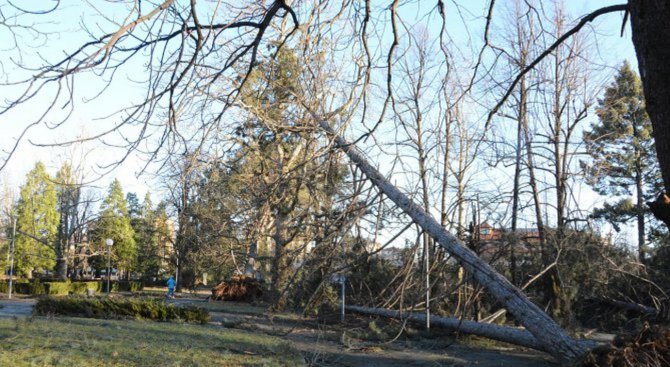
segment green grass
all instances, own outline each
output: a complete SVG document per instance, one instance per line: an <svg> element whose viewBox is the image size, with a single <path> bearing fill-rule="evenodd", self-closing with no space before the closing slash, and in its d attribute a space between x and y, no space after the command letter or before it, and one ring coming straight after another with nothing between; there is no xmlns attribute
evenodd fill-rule
<svg viewBox="0 0 670 367"><path fill-rule="evenodd" d="M261 315L267 312L267 307L250 305L249 303L239 302L228 302L216 301L206 302L192 302L191 304L200 308L204 309L208 311L217 312L222 312L238 314L253 315Z"/></svg>
<svg viewBox="0 0 670 367"><path fill-rule="evenodd" d="M282 340L270 336L209 326L117 320L98 320L74 318L36 318L30 319L0 320L0 366L214 366L294 366L303 365L302 356Z"/></svg>

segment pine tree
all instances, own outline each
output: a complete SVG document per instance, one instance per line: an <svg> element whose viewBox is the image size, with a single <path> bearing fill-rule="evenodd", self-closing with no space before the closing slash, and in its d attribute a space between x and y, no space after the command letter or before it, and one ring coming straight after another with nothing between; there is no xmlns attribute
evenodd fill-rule
<svg viewBox="0 0 670 367"><path fill-rule="evenodd" d="M43 163L37 162L34 168L27 174L25 183L20 190L20 197L17 208L17 235L15 256L16 260L15 267L18 274L30 275L32 270L51 270L55 264L55 254L53 250L53 245L56 240L56 235L59 222L59 217L57 209L57 190Z"/></svg>
<svg viewBox="0 0 670 367"><path fill-rule="evenodd" d="M639 260L644 262L646 237L645 222L645 201L652 199L650 195L658 190L652 189L662 185L654 149L654 142L652 136L652 126L645 109L644 97L639 77L631 68L628 62L624 62L611 86L607 88L597 110L599 122L591 125L591 130L584 133L587 152L593 159L593 165L583 164L587 171L587 182L601 195L620 197L614 204L607 204L593 213L595 217L604 218L615 225L628 222L634 218L637 220Z"/></svg>
<svg viewBox="0 0 670 367"><path fill-rule="evenodd" d="M128 212L131 218L138 218L140 217L141 207L139 200L136 193L130 192L126 194L126 200L127 204Z"/></svg>
<svg viewBox="0 0 670 367"><path fill-rule="evenodd" d="M104 250L105 241L108 237L114 241L111 251L112 260L118 268L128 272L133 269L136 263L137 253L137 248L135 240L135 233L132 227L126 201L124 197L120 182L116 179L109 185L108 194L104 199L101 208L100 218L97 222L95 228L92 232L92 239L94 243L99 249ZM105 259L98 258L98 267L105 267L101 264Z"/></svg>
<svg viewBox="0 0 670 367"><path fill-rule="evenodd" d="M158 267L156 277L160 277L164 274L170 274L174 272L174 268L170 266L169 258L171 257L174 251L174 243L175 237L174 228L167 212L167 202L160 202L154 212L156 241L157 247L157 257Z"/></svg>
<svg viewBox="0 0 670 367"><path fill-rule="evenodd" d="M159 249L159 234L157 228L157 214L154 210L150 195L150 193L147 193L141 206L138 205L138 212L137 217L132 220L138 251L137 266L136 270L141 273L143 278L147 280L158 277L161 263L161 257Z"/></svg>

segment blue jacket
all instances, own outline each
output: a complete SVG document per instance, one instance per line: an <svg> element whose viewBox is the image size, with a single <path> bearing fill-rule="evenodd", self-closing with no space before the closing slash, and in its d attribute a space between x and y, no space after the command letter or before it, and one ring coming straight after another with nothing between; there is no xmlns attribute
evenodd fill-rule
<svg viewBox="0 0 670 367"><path fill-rule="evenodd" d="M172 277L168 279L167 284L168 288L174 288L176 284L175 280Z"/></svg>

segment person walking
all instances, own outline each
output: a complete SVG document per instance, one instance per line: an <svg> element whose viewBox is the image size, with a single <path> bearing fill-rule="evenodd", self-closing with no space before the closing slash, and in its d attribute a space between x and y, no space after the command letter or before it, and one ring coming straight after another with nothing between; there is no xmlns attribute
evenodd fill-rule
<svg viewBox="0 0 670 367"><path fill-rule="evenodd" d="M174 277L171 275L167 281L168 292L167 297L170 298L174 298L174 292L176 284Z"/></svg>

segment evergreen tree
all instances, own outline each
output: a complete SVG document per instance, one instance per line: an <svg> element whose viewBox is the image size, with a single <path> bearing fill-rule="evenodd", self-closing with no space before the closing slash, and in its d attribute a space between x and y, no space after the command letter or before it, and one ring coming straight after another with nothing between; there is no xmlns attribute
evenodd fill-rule
<svg viewBox="0 0 670 367"><path fill-rule="evenodd" d="M138 217L132 220L138 251L137 266L136 270L142 274L143 279L150 280L153 278L157 278L160 271L161 262L161 258L159 246L159 234L157 228L157 213L153 208L150 193L147 193L142 204L138 209Z"/></svg>
<svg viewBox="0 0 670 367"><path fill-rule="evenodd" d="M236 131L240 139L245 141L231 161L224 164L231 169L220 178L233 181L228 185L242 189L237 199L245 200L251 210L247 212L253 227L249 230L251 241L257 244L259 255L271 255L271 294L277 306L281 306L286 297L289 284L288 277L299 255L309 241L324 241L330 213L334 208L337 196L343 188L343 179L346 173L337 154L327 154L328 150L319 140L314 130L312 115L301 108L299 97L306 65L300 63L295 51L283 47L274 59L260 62L257 68L250 74L246 89L242 90L242 99L248 114L244 124Z"/></svg>
<svg viewBox="0 0 670 367"><path fill-rule="evenodd" d="M110 185L108 190L108 194L104 199L102 204L100 217L96 224L95 228L92 232L92 239L95 246L104 251L105 240L110 237L114 242L111 251L112 260L118 268L128 272L134 268L137 256L137 248L135 240L135 232L132 226L125 198L119 181L115 179ZM97 264L99 269L105 267L103 258L98 258Z"/></svg>
<svg viewBox="0 0 670 367"><path fill-rule="evenodd" d="M634 218L637 220L639 260L644 262L646 233L645 227L646 201L652 199L651 195L661 184L652 135L652 126L645 109L644 97L639 77L631 68L628 62L624 62L611 86L607 88L597 110L599 122L591 125L591 130L584 133L584 138L588 154L593 158L593 164L589 166L584 165L587 169L587 182L601 195L619 197L615 204L607 204L602 208L594 211L594 216L608 220L618 228L618 224L628 222Z"/></svg>
<svg viewBox="0 0 670 367"><path fill-rule="evenodd" d="M170 262L169 260L174 251L174 228L167 212L167 202L160 202L154 212L155 224L155 231L157 248L156 258L157 256L157 270L156 277L160 277L164 274L172 274L175 270L170 266Z"/></svg>
<svg viewBox="0 0 670 367"><path fill-rule="evenodd" d="M140 213L142 208L141 207L139 200L136 193L130 192L126 194L126 197L128 212L131 218L139 218L141 213Z"/></svg>
<svg viewBox="0 0 670 367"><path fill-rule="evenodd" d="M57 190L43 163L38 162L32 170L27 174L25 183L20 190L20 197L17 208L17 234L15 258L16 274L30 275L32 270L39 270L52 269L55 264L55 255L53 249L53 245L56 240L56 235L59 222L59 217L57 209Z"/></svg>

